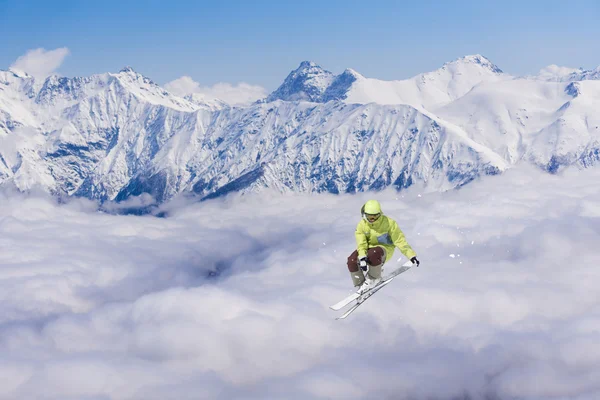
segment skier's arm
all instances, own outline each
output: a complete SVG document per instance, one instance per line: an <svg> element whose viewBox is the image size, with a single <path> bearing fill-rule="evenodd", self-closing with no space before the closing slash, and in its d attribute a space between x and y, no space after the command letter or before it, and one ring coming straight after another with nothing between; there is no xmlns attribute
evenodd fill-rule
<svg viewBox="0 0 600 400"><path fill-rule="evenodd" d="M358 258L364 257L367 255L368 245L368 241L363 229L362 228L362 221L358 223L355 234L356 242L357 244Z"/></svg>
<svg viewBox="0 0 600 400"><path fill-rule="evenodd" d="M394 244L409 260L416 256L416 253L411 247L406 240L404 233L400 229L394 220L391 224L389 233Z"/></svg>

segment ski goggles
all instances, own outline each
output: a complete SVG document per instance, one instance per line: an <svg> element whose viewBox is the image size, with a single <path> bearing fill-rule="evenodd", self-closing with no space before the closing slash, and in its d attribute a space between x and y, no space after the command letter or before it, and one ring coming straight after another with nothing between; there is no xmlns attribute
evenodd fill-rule
<svg viewBox="0 0 600 400"><path fill-rule="evenodd" d="M365 218L369 221L371 222L375 221L379 218L381 214L380 213L376 214L366 214L365 212Z"/></svg>

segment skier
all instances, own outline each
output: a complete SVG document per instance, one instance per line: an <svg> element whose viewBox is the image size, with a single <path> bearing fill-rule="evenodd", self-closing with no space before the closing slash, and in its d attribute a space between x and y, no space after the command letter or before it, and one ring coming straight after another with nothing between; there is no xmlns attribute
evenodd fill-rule
<svg viewBox="0 0 600 400"><path fill-rule="evenodd" d="M357 249L348 257L347 264L354 286L358 288L357 292L362 293L376 286L381 280L382 265L391 258L396 246L416 267L420 264L415 252L407 242L403 233L393 219L383 215L379 201L369 200L361 208L362 219L357 226L355 234L357 245ZM366 277L362 271L367 271Z"/></svg>

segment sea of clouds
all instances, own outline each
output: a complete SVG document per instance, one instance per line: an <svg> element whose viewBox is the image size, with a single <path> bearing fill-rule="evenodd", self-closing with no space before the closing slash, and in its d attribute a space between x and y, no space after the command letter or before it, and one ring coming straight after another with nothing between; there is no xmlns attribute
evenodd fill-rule
<svg viewBox="0 0 600 400"><path fill-rule="evenodd" d="M374 195L236 195L195 204L172 202L163 209L169 217L113 215L98 211L95 203L80 199L61 204L45 196L0 193L0 399L490 399L599 399L600 391L600 170L568 170L556 176L523 166L446 193L425 193L414 187L403 192L385 191L376 194L386 214L397 220L423 264L403 274L344 321L335 321L336 313L327 308L352 291L345 258L355 249L354 232L362 203ZM388 270L406 261L397 250Z"/></svg>

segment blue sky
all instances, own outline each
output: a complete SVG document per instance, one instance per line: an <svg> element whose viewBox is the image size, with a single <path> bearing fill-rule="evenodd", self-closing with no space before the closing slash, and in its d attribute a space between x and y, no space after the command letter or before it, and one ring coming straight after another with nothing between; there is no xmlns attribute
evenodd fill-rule
<svg viewBox="0 0 600 400"><path fill-rule="evenodd" d="M367 77L385 79L403 79L438 68L445 62L470 54L483 54L505 71L512 74L531 74L550 64L573 67L596 68L600 63L599 25L600 2L572 0L567 8L564 1L510 1L496 2L468 1L322 1L306 0L301 2L263 1L97 1L30 1L0 0L0 69L6 69L20 56L32 49L43 48L48 50L65 47L70 51L57 72L67 76L82 76L104 72L116 72L127 64L162 85L187 74L202 85L212 85L218 82L245 82L274 90L302 60L310 60L335 73L351 67Z"/></svg>

